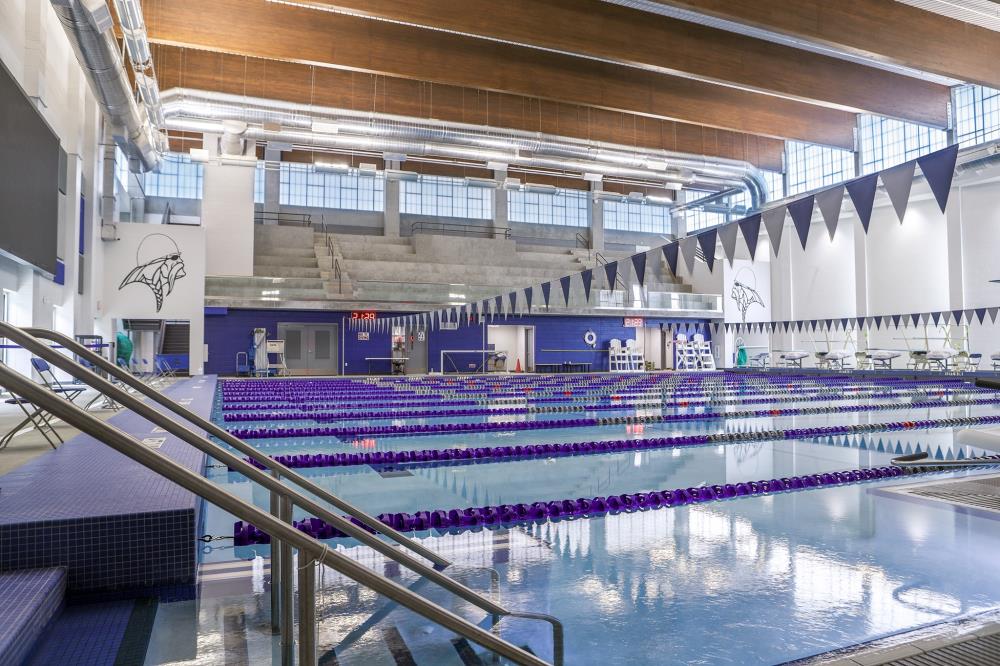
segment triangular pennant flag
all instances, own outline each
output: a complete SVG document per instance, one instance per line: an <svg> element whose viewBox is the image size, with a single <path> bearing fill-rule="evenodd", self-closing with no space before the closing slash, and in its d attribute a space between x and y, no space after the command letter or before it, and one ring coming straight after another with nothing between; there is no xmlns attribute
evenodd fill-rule
<svg viewBox="0 0 1000 666"><path fill-rule="evenodd" d="M959 146L955 144L944 149L929 154L917 159L919 165L936 199L941 211L945 211L955 170Z"/></svg>
<svg viewBox="0 0 1000 666"><path fill-rule="evenodd" d="M508 295L510 306L510 314L517 314L517 292L510 292Z"/></svg>
<svg viewBox="0 0 1000 666"><path fill-rule="evenodd" d="M805 249L808 236L811 225L811 220L814 208L815 197L810 195L792 202L787 205L787 209L797 232L803 249Z"/></svg>
<svg viewBox="0 0 1000 666"><path fill-rule="evenodd" d="M587 269L581 272L581 277L584 289L586 300L588 304L590 300L591 286L593 278L593 269Z"/></svg>
<svg viewBox="0 0 1000 666"><path fill-rule="evenodd" d="M840 325L841 329L846 330L848 329L849 318L841 318L840 321Z"/></svg>
<svg viewBox="0 0 1000 666"><path fill-rule="evenodd" d="M775 256L777 256L779 249L784 226L786 211L786 206L780 206L762 213L762 219L766 230Z"/></svg>
<svg viewBox="0 0 1000 666"><path fill-rule="evenodd" d="M612 262L607 262L604 266L608 284L608 289L614 290L616 286L616 282L618 265L617 261Z"/></svg>
<svg viewBox="0 0 1000 666"><path fill-rule="evenodd" d="M880 330L883 319L883 316L875 316L873 318L876 330Z"/></svg>
<svg viewBox="0 0 1000 666"><path fill-rule="evenodd" d="M892 314L892 319L894 327L898 329L902 318L902 315L897 314L893 315Z"/></svg>
<svg viewBox="0 0 1000 666"><path fill-rule="evenodd" d="M972 309L966 309L964 312L965 318L967 322L967 323L972 324L973 322L974 310Z"/></svg>
<svg viewBox="0 0 1000 666"><path fill-rule="evenodd" d="M549 282L543 282L540 286L542 292L544 304L547 310L549 306L551 283Z"/></svg>
<svg viewBox="0 0 1000 666"><path fill-rule="evenodd" d="M665 259L672 274L676 277L678 270L678 256L679 244L675 241L662 246L662 251Z"/></svg>
<svg viewBox="0 0 1000 666"><path fill-rule="evenodd" d="M645 252L640 252L631 257L632 264L635 272L636 278L641 287L644 285L644 280L647 260L647 256Z"/></svg>
<svg viewBox="0 0 1000 666"><path fill-rule="evenodd" d="M494 313L497 314L503 314L503 296L496 296L494 299L495 304Z"/></svg>
<svg viewBox="0 0 1000 666"><path fill-rule="evenodd" d="M733 266L735 255L739 226L735 223L718 226L718 236L723 248L725 256L731 266Z"/></svg>
<svg viewBox="0 0 1000 666"><path fill-rule="evenodd" d="M815 331L817 326L818 320L812 319L814 320L810 320L809 325L810 330L811 330Z"/></svg>
<svg viewBox="0 0 1000 666"><path fill-rule="evenodd" d="M737 222L748 249L751 260L754 260L759 238L760 228L762 217L760 213L749 216Z"/></svg>
<svg viewBox="0 0 1000 666"><path fill-rule="evenodd" d="M564 297L564 304L568 307L569 296L570 292L571 282L571 276L567 276L560 278L560 284Z"/></svg>
<svg viewBox="0 0 1000 666"><path fill-rule="evenodd" d="M819 193L815 197L815 202L823 218L829 234L831 242L834 238L838 224L843 202L844 188L846 187L842 184Z"/></svg>
<svg viewBox="0 0 1000 666"><path fill-rule="evenodd" d="M1000 307L992 307L987 310L991 320L994 323L996 323L997 315L1000 311Z"/></svg>
<svg viewBox="0 0 1000 666"><path fill-rule="evenodd" d="M684 259L688 271L688 275L692 277L694 270L697 245L698 241L696 236L687 236L680 240L681 253Z"/></svg>
<svg viewBox="0 0 1000 666"><path fill-rule="evenodd" d="M714 264L716 247L717 233L717 228L712 228L697 235L698 242L704 255L707 266L711 273L714 269Z"/></svg>
<svg viewBox="0 0 1000 666"><path fill-rule="evenodd" d="M963 314L964 314L963 310L953 310L951 313L954 318L956 325L961 325L962 321Z"/></svg>
<svg viewBox="0 0 1000 666"><path fill-rule="evenodd" d="M903 221L907 207L913 180L914 170L916 165L916 161L910 161L880 172L881 179L899 220Z"/></svg>
<svg viewBox="0 0 1000 666"><path fill-rule="evenodd" d="M932 312L934 313L930 313L931 318L933 321L935 326L938 325L942 314L944 313L940 312Z"/></svg>
<svg viewBox="0 0 1000 666"><path fill-rule="evenodd" d="M528 287L524 289L525 301L527 310L530 314L533 298L533 287Z"/></svg>
<svg viewBox="0 0 1000 666"><path fill-rule="evenodd" d="M856 317L857 328L859 329L859 330L863 328L865 323L865 317L861 316L863 317Z"/></svg>
<svg viewBox="0 0 1000 666"><path fill-rule="evenodd" d="M910 314L911 324L915 327L919 324L921 319L921 315L917 313L912 313L914 314Z"/></svg>
<svg viewBox="0 0 1000 666"><path fill-rule="evenodd" d="M869 228L878 181L878 174L876 173L847 182L846 188L866 234Z"/></svg>
<svg viewBox="0 0 1000 666"><path fill-rule="evenodd" d="M986 308L975 308L975 312L980 324L983 324L986 314Z"/></svg>

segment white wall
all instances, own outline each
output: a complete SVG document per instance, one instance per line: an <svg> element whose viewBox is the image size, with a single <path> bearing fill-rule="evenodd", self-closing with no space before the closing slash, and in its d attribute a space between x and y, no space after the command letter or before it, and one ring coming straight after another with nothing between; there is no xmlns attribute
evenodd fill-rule
<svg viewBox="0 0 1000 666"><path fill-rule="evenodd" d="M201 220L206 232L207 252L207 274L214 276L253 276L254 202L254 169L249 167L206 163L204 167L203 196L201 207Z"/></svg>

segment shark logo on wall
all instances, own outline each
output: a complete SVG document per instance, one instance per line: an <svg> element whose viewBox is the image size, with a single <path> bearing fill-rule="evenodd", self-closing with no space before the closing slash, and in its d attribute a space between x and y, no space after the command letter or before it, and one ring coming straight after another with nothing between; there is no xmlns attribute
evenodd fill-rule
<svg viewBox="0 0 1000 666"><path fill-rule="evenodd" d="M761 296L756 289L756 279L752 271L747 269L742 269L736 275L730 295L736 303L738 308L741 312L742 320L745 324L749 309L755 304L759 304L763 309L764 303Z"/></svg>
<svg viewBox="0 0 1000 666"><path fill-rule="evenodd" d="M127 274L118 287L119 291L131 284L144 284L151 290L156 300L156 312L160 311L165 298L172 292L176 281L186 276L180 250L174 240L161 233L148 234L139 244L136 253L136 266Z"/></svg>

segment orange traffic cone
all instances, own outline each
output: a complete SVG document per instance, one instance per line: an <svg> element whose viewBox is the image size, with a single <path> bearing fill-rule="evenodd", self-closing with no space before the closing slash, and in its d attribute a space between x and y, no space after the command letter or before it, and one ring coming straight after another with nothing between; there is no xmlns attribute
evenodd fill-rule
<svg viewBox="0 0 1000 666"><path fill-rule="evenodd" d="M515 367L514 372L518 373L522 372L521 363L520 364L520 359L517 359Z"/></svg>

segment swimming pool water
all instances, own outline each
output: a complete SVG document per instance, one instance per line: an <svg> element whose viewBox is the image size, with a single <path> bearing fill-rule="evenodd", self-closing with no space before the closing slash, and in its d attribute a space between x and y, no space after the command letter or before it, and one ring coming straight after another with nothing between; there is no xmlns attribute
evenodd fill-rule
<svg viewBox="0 0 1000 666"><path fill-rule="evenodd" d="M501 573L503 602L514 608L554 614L566 625L567 664L691 663L696 664L777 664L933 622L1000 606L1000 577L993 575L993 555L1000 544L1000 525L995 520L957 512L945 506L910 503L879 492L886 487L923 480L914 477L653 510L458 533L420 532L416 537L459 563L493 566ZM881 466L900 453L926 449L939 459L982 452L958 445L952 427L923 430L569 456L560 458L393 466L394 475L368 465L298 470L317 483L372 513L443 509L636 492ZM885 422L894 420L1000 414L998 405L906 408L909 397L844 399L810 405L900 402L899 408L878 411L747 418L718 417L679 423L574 427L546 430L364 438L348 441L327 437L250 441L267 454L359 450L404 450L521 443L564 442ZM264 508L269 497L236 474L212 468L210 479ZM512 623L504 635L518 645L547 646L547 631L533 623ZM207 534L232 534L233 516L207 506L203 518ZM348 538L328 543L383 570L393 569ZM357 607L328 607L326 618L332 628L357 625ZM204 559L215 562L267 552L267 546L212 550ZM340 663L366 663L361 647L344 655ZM515 417L555 419L582 416L583 412ZM782 407L789 403L774 402L727 409ZM599 411L601 416L636 414L635 410ZM493 417L442 418L478 423Z"/></svg>

